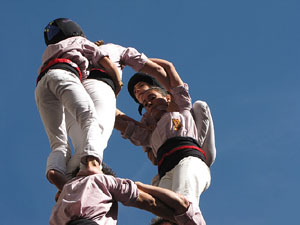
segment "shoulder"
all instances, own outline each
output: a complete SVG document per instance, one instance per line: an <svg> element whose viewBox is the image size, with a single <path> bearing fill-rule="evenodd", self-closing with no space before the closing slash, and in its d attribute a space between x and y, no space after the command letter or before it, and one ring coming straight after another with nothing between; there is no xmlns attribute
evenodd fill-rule
<svg viewBox="0 0 300 225"><path fill-rule="evenodd" d="M180 85L175 87L170 90L173 95L184 93L188 93L189 91L189 87L187 83L183 83L183 85Z"/></svg>
<svg viewBox="0 0 300 225"><path fill-rule="evenodd" d="M117 51L121 51L125 49L126 49L126 48L120 45L112 43L106 43L104 44L99 46L100 49L108 49Z"/></svg>
<svg viewBox="0 0 300 225"><path fill-rule="evenodd" d="M192 100L189 93L189 88L187 84L185 82L184 84L176 87L172 88L171 93L174 99L174 101L178 106L180 111L183 110L190 110L192 107Z"/></svg>

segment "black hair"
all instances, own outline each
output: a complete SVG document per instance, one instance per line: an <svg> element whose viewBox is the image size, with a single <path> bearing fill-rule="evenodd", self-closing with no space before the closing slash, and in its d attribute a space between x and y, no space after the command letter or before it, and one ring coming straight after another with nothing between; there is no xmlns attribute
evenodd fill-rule
<svg viewBox="0 0 300 225"><path fill-rule="evenodd" d="M116 174L111 167L109 167L106 163L102 162L102 172L107 175L110 175L116 177Z"/></svg>
<svg viewBox="0 0 300 225"><path fill-rule="evenodd" d="M155 90L161 94L163 94L161 95L165 97L169 94L170 94L167 90L161 87L151 87L146 91Z"/></svg>
<svg viewBox="0 0 300 225"><path fill-rule="evenodd" d="M106 163L102 162L102 172L107 175L110 175L116 177L116 174L111 167L109 167ZM76 177L79 171L80 171L80 167L78 166L72 173L72 177Z"/></svg>

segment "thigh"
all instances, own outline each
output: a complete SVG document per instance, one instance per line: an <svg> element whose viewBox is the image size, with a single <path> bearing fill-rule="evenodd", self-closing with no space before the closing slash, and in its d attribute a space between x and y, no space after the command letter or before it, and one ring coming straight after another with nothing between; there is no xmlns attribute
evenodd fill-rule
<svg viewBox="0 0 300 225"><path fill-rule="evenodd" d="M206 190L210 183L210 174L209 169L205 163L200 159L196 157L186 157L179 162L173 169L172 190L177 193L179 193L187 197L189 200L198 204L200 199L200 196L204 190Z"/></svg>
<svg viewBox="0 0 300 225"><path fill-rule="evenodd" d="M35 97L37 106L40 113L40 116L49 139L51 149L54 149L58 147L57 145L62 144L67 145L67 137L65 123L64 110L63 106L59 100L52 91L47 88L47 75L42 79L38 84L35 91Z"/></svg>
<svg viewBox="0 0 300 225"><path fill-rule="evenodd" d="M80 126L88 119L96 117L95 107L90 97L86 91L78 78L73 74L67 71L62 71L59 76L55 76L51 79L55 81L49 85L52 91L67 110L73 117Z"/></svg>
<svg viewBox="0 0 300 225"><path fill-rule="evenodd" d="M102 134L101 134L105 140L108 140L111 135L114 125L115 120L116 100L115 95L111 87L104 82L94 79L87 79L83 81L83 85L87 92L91 98L95 107L100 128L102 132Z"/></svg>
<svg viewBox="0 0 300 225"><path fill-rule="evenodd" d="M174 190L172 189L173 177L173 170L169 171L164 175L164 176L160 178L158 186L164 188L171 190Z"/></svg>

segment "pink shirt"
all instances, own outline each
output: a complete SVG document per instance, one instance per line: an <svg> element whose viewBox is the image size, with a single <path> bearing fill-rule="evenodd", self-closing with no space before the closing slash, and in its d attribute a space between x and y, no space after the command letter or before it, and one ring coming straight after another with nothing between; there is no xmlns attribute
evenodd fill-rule
<svg viewBox="0 0 300 225"><path fill-rule="evenodd" d="M140 71L144 65L148 60L148 58L143 53L139 53L135 48L130 47L126 48L116 44L115 44L110 43L99 46L100 51L107 52L110 59L117 67L122 80L122 66L129 66L136 71Z"/></svg>
<svg viewBox="0 0 300 225"><path fill-rule="evenodd" d="M171 93L174 98L175 103L179 106L179 112L169 112L165 113L157 123L156 127L152 133L148 130L142 127L137 126L132 122L128 122L127 128L123 137L129 137L132 143L138 145L147 146L151 147L156 158L157 151L162 144L164 144L167 139L180 136L183 137L191 137L198 141L198 134L196 125L193 117L191 112L192 104L190 96L188 90L188 85L184 84L183 86L179 86L172 89Z"/></svg>
<svg viewBox="0 0 300 225"><path fill-rule="evenodd" d="M59 225L66 224L68 221L79 218L83 218L90 219L101 225L112 225L117 224L117 216L118 212L117 203L119 201L125 205L131 205L138 197L138 190L134 182L130 180L117 178L102 174L98 174L94 175L75 178L65 185L56 204L53 209L50 218L50 225Z"/></svg>
<svg viewBox="0 0 300 225"><path fill-rule="evenodd" d="M101 58L105 56L109 57L112 61L117 67L122 79L122 65L128 65L138 72L144 65L148 59L143 53L139 53L136 49L132 48L126 48L119 45L113 44L106 44L99 46L96 45L92 42L85 38L80 36L68 38L55 44L49 45L44 52L42 56L42 65L39 70L51 60L55 58L65 58L69 59L78 65L82 73L83 79L85 79L88 75L88 69L90 61L95 67L102 68L98 63Z"/></svg>
<svg viewBox="0 0 300 225"><path fill-rule="evenodd" d="M42 56L42 65L40 69L51 60L57 58L66 58L70 60L78 65L82 73L82 74L84 80L88 74L87 70L90 61L97 67L101 66L98 63L101 58L105 56L108 56L108 52L99 49L99 47L92 42L85 38L80 36L75 37L71 37L54 44L47 46L47 47Z"/></svg>

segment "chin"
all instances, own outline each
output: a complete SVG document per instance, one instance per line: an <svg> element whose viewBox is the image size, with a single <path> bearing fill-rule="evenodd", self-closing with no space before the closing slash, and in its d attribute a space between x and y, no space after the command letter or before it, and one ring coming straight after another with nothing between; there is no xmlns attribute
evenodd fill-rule
<svg viewBox="0 0 300 225"><path fill-rule="evenodd" d="M160 119L161 119L161 117L167 112L164 110L156 111L156 109L153 113L152 111L151 114L157 123Z"/></svg>

